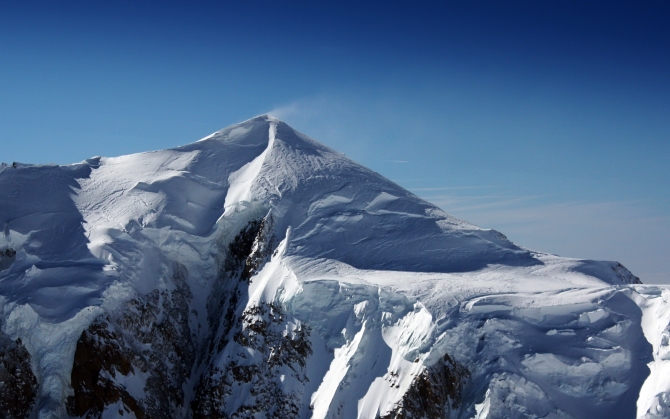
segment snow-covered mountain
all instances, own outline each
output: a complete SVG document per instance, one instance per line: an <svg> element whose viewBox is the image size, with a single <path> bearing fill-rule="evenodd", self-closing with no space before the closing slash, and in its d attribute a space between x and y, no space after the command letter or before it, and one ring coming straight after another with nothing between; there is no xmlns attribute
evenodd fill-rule
<svg viewBox="0 0 670 419"><path fill-rule="evenodd" d="M17 165L0 167L0 345L0 416L8 418L362 418L670 418L670 289L645 285L619 263L563 258L519 248L498 232L460 221L384 178L266 115L225 129L192 144L174 149L112 158L93 158L71 166Z"/></svg>

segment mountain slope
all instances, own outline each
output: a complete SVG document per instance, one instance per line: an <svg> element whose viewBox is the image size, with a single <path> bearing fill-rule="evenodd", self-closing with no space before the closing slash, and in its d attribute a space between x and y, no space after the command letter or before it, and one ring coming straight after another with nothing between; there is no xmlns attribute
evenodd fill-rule
<svg viewBox="0 0 670 419"><path fill-rule="evenodd" d="M557 257L520 248L499 233L458 220L378 175L270 117L261 116L220 131L193 144L174 149L112 158L93 158L72 166L19 166L0 168L0 221L5 229L0 241L0 300L2 325L0 378L21 398L9 417L230 418L234 417L367 418L637 417L668 417L669 383L664 377L669 315L666 288L636 285L640 281L620 264ZM17 398L0 395L0 407ZM22 353L23 367L16 367L16 353Z"/></svg>

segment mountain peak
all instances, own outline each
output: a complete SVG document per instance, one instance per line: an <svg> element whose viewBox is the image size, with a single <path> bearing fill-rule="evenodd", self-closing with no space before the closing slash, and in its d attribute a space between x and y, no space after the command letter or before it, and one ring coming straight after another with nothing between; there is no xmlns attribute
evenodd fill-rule
<svg viewBox="0 0 670 419"><path fill-rule="evenodd" d="M116 417L172 417L176 418L284 416L303 419L385 417L513 417L519 413L506 399L523 403L524 415L543 417L633 417L636 404L653 408L667 398L665 381L645 376L658 353L657 371L664 368L661 336L670 318L665 291L631 285L637 279L620 264L557 257L520 248L500 233L461 221L381 176L269 116L261 115L217 132L197 142L178 148L111 158L96 158L77 165L9 168L0 171L0 347L0 377L4 377L0 409L16 417Z"/></svg>
<svg viewBox="0 0 670 419"><path fill-rule="evenodd" d="M317 141L299 132L283 121L268 114L264 114L227 127L215 132L200 140L198 142L213 139L241 144L254 144L262 142L267 142L279 132L279 137L283 142L297 146L305 147L308 143L313 147L325 150L334 151Z"/></svg>

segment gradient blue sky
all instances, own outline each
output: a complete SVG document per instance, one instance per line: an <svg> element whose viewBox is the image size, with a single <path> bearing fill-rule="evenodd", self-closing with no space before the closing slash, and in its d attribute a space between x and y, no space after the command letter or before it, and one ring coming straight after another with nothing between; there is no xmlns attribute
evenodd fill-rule
<svg viewBox="0 0 670 419"><path fill-rule="evenodd" d="M218 2L62 1L0 2L0 161L72 163L96 155L111 156L187 144L228 125L268 111L316 139L340 151L461 218L502 232L519 245L565 256L618 260L647 282L670 283L670 9L669 1L475 1L363 2L241 1Z"/></svg>

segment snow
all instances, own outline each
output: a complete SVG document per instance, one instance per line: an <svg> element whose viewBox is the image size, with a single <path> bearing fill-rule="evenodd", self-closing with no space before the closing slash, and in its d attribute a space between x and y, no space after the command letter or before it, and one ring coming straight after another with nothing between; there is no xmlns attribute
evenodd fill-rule
<svg viewBox="0 0 670 419"><path fill-rule="evenodd" d="M225 201L227 209L242 202L249 202L254 201L251 192L251 188L255 180L259 175L266 157L273 145L275 132L275 126L270 126L269 135L268 147L258 156L238 170L229 175L228 180L229 185Z"/></svg>
<svg viewBox="0 0 670 419"><path fill-rule="evenodd" d="M345 377L350 367L350 361L358 349L361 340L365 333L365 321L361 328L348 343L334 350L334 358L317 391L312 395L311 404L313 407L313 413L312 418L317 419L325 419L335 396L338 388Z"/></svg>
<svg viewBox="0 0 670 419"><path fill-rule="evenodd" d="M670 307L667 302L670 295L670 289L655 287L638 287L633 295L636 300L643 310L642 327L646 338L653 347L653 362L649 362L650 374L641 389L637 405L637 415L646 419L670 417Z"/></svg>
<svg viewBox="0 0 670 419"><path fill-rule="evenodd" d="M312 327L314 352L309 361L311 418L371 418L391 412L423 368L436 364L447 353L471 372L461 406L451 414L458 418L545 417L565 418L670 417L670 290L664 287L626 284L628 273L614 263L565 258L519 248L496 231L483 229L455 218L378 175L270 117L261 116L220 131L185 147L113 158L95 158L69 166L28 166L0 168L0 249L16 249L16 259L0 266L0 289L3 330L14 339L21 338L32 357L33 367L41 387L35 417L63 417L76 342L82 331L102 312L110 313L137 294L171 286L160 279L170 260L185 265L200 326L207 325L206 305L221 258L221 251L248 221L272 215L278 249L250 283L246 307L273 302L282 304L293 318ZM126 384L133 394L141 394L142 377Z"/></svg>

